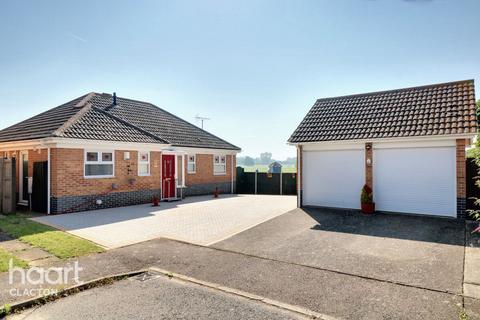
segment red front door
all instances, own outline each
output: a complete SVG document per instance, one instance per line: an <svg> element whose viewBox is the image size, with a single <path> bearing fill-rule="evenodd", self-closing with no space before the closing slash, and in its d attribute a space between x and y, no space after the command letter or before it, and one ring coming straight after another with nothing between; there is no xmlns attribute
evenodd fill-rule
<svg viewBox="0 0 480 320"><path fill-rule="evenodd" d="M174 198L176 193L175 170L175 155L162 155L162 189L163 198Z"/></svg>

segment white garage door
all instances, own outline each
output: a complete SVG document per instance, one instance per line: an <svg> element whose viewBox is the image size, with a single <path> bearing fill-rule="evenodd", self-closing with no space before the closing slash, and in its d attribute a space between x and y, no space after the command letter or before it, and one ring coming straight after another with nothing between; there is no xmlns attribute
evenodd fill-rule
<svg viewBox="0 0 480 320"><path fill-rule="evenodd" d="M303 153L303 205L332 207L349 208L359 209L360 205L360 192L365 180L364 165L364 150L346 150L344 151L307 151Z"/></svg>
<svg viewBox="0 0 480 320"><path fill-rule="evenodd" d="M456 217L456 180L455 147L437 147L435 148L410 148L388 149L374 149L374 160L373 173L374 179L374 199L377 210Z"/></svg>

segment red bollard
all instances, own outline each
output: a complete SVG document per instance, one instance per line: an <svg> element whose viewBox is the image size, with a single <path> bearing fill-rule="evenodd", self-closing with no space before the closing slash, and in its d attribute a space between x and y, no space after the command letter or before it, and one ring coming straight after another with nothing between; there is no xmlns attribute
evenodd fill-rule
<svg viewBox="0 0 480 320"><path fill-rule="evenodd" d="M154 196L153 199L153 206L159 206L159 201L158 197Z"/></svg>
<svg viewBox="0 0 480 320"><path fill-rule="evenodd" d="M214 198L218 198L219 194L218 187L216 187L213 196L214 194Z"/></svg>

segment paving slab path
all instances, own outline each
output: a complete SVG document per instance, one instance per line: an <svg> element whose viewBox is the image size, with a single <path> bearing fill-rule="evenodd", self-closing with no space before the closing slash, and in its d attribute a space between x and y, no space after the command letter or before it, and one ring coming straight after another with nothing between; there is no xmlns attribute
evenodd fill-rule
<svg viewBox="0 0 480 320"><path fill-rule="evenodd" d="M60 261L60 259L48 252L38 247L34 247L29 244L13 238L4 232L0 231L0 247L13 255L17 258L22 260L28 263L30 267L41 266L45 266L50 264L54 262Z"/></svg>

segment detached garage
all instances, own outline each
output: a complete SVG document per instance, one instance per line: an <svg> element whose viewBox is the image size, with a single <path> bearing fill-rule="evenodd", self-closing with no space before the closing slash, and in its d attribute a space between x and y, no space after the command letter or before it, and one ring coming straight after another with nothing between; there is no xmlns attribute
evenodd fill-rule
<svg viewBox="0 0 480 320"><path fill-rule="evenodd" d="M361 188L365 183L372 188L376 210L380 211L460 218L465 218L465 151L477 132L477 119L473 80L462 81L356 95L319 99L289 139L289 143L297 146L298 158L298 206L308 206L359 209Z"/></svg>

